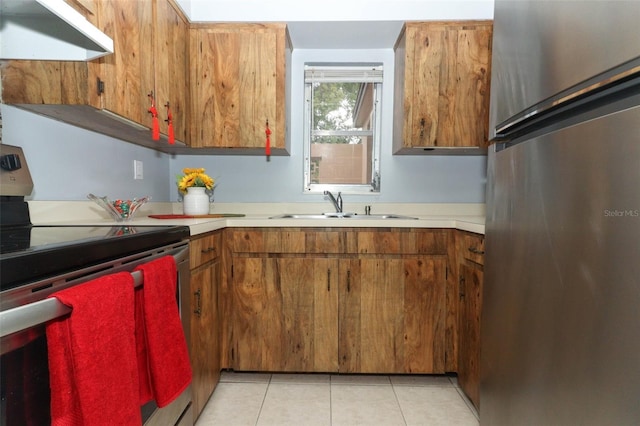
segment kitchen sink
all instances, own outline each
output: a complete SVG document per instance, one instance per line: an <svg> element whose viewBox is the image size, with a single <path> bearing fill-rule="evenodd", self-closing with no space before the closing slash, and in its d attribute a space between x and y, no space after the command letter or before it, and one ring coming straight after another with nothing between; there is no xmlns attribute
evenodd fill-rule
<svg viewBox="0 0 640 426"><path fill-rule="evenodd" d="M322 213L320 214L284 214L270 217L270 219L379 219L393 219L416 220L419 218L393 214L372 214L366 215L354 213Z"/></svg>

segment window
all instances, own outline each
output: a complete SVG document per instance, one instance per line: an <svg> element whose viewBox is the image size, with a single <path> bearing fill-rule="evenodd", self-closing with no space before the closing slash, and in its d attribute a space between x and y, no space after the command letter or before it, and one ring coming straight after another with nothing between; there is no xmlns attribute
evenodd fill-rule
<svg viewBox="0 0 640 426"><path fill-rule="evenodd" d="M305 161L304 186L306 191L315 193L327 190L351 193L362 193L379 192L380 176L379 158L380 154L380 111L382 87L382 65L305 65L305 121L304 132L305 144L304 155Z"/></svg>

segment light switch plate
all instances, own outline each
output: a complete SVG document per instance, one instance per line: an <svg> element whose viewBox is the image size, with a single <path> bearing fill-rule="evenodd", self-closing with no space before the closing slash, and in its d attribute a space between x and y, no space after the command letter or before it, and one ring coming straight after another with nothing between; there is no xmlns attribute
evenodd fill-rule
<svg viewBox="0 0 640 426"><path fill-rule="evenodd" d="M134 179L137 180L142 180L143 178L143 162L139 160L134 160Z"/></svg>

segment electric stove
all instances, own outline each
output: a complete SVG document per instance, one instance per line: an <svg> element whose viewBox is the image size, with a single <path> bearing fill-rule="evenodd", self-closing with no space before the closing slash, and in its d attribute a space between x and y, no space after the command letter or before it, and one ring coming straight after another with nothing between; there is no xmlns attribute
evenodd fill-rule
<svg viewBox="0 0 640 426"><path fill-rule="evenodd" d="M28 225L16 227L4 228L0 230L0 292L40 279L111 260L183 240L189 237L189 228L184 226L39 226Z"/></svg>
<svg viewBox="0 0 640 426"><path fill-rule="evenodd" d="M189 228L185 226L131 226L127 224L120 226L87 226L83 225L49 226L36 226L31 223L28 204L23 198L32 192L33 184L22 148L0 144L0 291L11 289L40 279L100 263L157 247L181 241L189 237Z"/></svg>

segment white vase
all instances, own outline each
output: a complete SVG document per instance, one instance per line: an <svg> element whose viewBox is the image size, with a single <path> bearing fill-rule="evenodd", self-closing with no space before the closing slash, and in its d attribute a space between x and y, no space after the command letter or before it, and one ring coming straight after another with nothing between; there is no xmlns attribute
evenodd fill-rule
<svg viewBox="0 0 640 426"><path fill-rule="evenodd" d="M204 215L209 213L210 201L208 194L206 194L204 187L189 187L186 194L183 197L183 210L185 215Z"/></svg>

